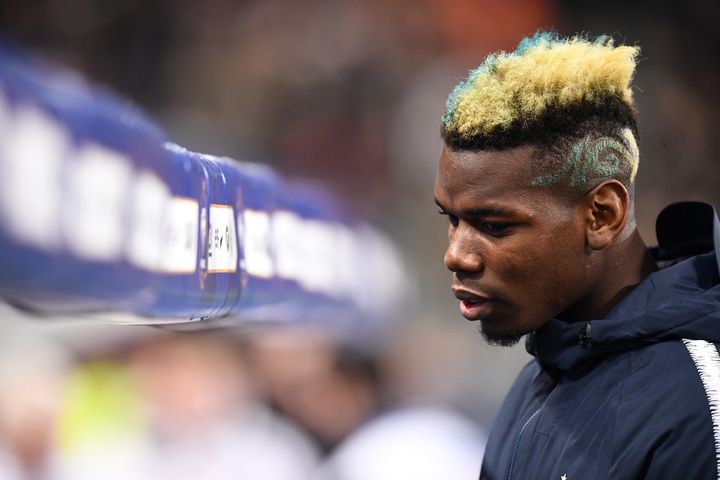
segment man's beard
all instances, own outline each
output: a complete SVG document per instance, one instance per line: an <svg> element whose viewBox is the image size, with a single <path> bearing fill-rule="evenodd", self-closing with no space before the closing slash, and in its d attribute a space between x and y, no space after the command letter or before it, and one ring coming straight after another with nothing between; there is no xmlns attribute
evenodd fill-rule
<svg viewBox="0 0 720 480"><path fill-rule="evenodd" d="M527 332L514 331L497 334L493 334L486 331L481 326L479 330L482 335L488 344L495 346L506 347L511 347L517 344Z"/></svg>

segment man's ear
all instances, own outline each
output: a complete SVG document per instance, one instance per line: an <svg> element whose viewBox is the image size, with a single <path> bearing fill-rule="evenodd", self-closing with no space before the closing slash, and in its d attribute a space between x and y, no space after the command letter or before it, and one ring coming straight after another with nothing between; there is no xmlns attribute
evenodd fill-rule
<svg viewBox="0 0 720 480"><path fill-rule="evenodd" d="M630 204L629 193L623 184L616 180L612 179L603 182L588 193L585 198L586 216L586 238L588 247L593 250L601 250L610 246L624 230L628 220Z"/></svg>

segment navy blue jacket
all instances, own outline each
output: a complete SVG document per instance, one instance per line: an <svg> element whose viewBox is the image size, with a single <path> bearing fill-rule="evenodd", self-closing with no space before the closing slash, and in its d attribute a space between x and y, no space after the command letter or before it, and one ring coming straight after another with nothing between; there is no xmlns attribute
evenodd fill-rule
<svg viewBox="0 0 720 480"><path fill-rule="evenodd" d="M720 342L720 282L719 269L720 225L712 206L694 203L673 205L658 220L659 257L666 259L686 251L707 251L650 275L615 306L605 319L579 323L568 323L554 319L527 337L526 349L536 358L523 369L506 399L492 427L482 467L481 479L496 480L522 479L581 480L608 479L720 479L720 356L716 345Z"/></svg>

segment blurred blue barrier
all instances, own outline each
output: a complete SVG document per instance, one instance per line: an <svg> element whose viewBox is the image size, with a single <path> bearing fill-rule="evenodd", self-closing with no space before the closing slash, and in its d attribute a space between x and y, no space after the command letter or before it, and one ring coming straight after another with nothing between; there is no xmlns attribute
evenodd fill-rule
<svg viewBox="0 0 720 480"><path fill-rule="evenodd" d="M0 295L8 302L33 312L50 314L124 312L111 318L128 323L155 324L191 323L200 327L239 325L256 321L320 322L325 326L360 329L380 320L397 297L402 281L400 262L392 246L376 231L348 214L341 204L327 192L307 184L287 182L269 168L191 152L169 142L162 130L129 104L85 82L76 75L45 63L5 44L0 47Z"/></svg>

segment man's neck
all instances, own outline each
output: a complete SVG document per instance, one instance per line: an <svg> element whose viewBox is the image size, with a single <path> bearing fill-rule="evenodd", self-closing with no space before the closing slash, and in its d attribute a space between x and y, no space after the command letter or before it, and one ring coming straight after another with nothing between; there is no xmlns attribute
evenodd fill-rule
<svg viewBox="0 0 720 480"><path fill-rule="evenodd" d="M612 308L618 303L638 284L657 269L657 265L650 255L647 247L636 229L623 241L613 246L611 251L604 252L604 258L595 266L599 280L592 288L587 300L580 303L576 309L564 312L559 318L570 322L585 321L605 318Z"/></svg>

